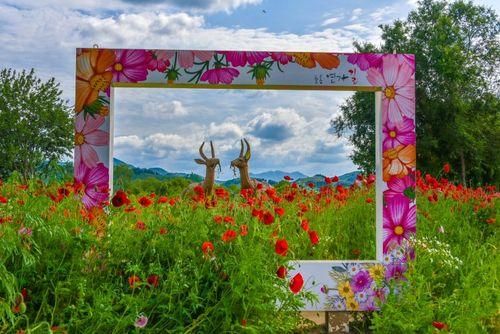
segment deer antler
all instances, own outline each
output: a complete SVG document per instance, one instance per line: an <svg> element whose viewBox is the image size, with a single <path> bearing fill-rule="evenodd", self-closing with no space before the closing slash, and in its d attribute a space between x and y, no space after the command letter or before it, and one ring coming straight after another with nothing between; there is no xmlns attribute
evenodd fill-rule
<svg viewBox="0 0 500 334"><path fill-rule="evenodd" d="M243 140L241 139L240 138L241 148L240 152L239 157L243 157L243 153L244 147Z"/></svg>
<svg viewBox="0 0 500 334"><path fill-rule="evenodd" d="M212 158L215 158L214 147L212 141L210 141L211 150L211 154Z"/></svg>
<svg viewBox="0 0 500 334"><path fill-rule="evenodd" d="M199 150L200 156L205 160L207 160L208 159L204 153L203 154L203 150L204 142L203 142L200 147ZM212 147L212 153L213 151L213 145Z"/></svg>
<svg viewBox="0 0 500 334"><path fill-rule="evenodd" d="M250 159L251 155L250 145L248 141L247 141L245 137L243 140L244 140L247 146L247 150L245 154L245 159L248 160Z"/></svg>

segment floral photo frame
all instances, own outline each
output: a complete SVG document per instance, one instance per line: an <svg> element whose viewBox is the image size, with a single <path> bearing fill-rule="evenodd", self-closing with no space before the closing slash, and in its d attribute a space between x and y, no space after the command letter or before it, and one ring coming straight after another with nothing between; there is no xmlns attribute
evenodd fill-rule
<svg viewBox="0 0 500 334"><path fill-rule="evenodd" d="M395 280L404 280L408 260L414 256L408 240L416 233L415 174L416 166L415 105L415 62L413 54L361 54L312 52L163 50L82 48L76 50L76 78L74 176L76 181L83 185L83 205L88 208L100 205L109 200L113 177L113 146L114 88L121 87L137 88L141 87L211 89L249 89L366 91L375 93L376 144L376 259L372 261L296 261L289 273L291 278L300 272L305 282L304 288L315 293L319 297L316 303L306 303L304 310L331 311L363 311L376 310L389 292L390 283Z"/></svg>

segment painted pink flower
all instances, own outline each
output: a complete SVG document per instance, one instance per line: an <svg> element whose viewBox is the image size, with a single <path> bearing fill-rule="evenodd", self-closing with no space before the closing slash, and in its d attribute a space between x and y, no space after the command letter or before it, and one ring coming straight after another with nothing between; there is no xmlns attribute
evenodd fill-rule
<svg viewBox="0 0 500 334"><path fill-rule="evenodd" d="M178 51L178 55L179 63L180 67L185 68L191 68L194 64L195 58L196 58L203 62L208 61L211 59L214 53L213 51L186 51L182 50L184 51Z"/></svg>
<svg viewBox="0 0 500 334"><path fill-rule="evenodd" d="M89 167L92 168L96 166L99 160L97 153L93 147L94 146L104 146L109 144L109 133L98 129L105 121L104 117L97 115L93 116L87 116L85 121L84 113L80 113L76 116L75 135L75 165L79 164L81 161Z"/></svg>
<svg viewBox="0 0 500 334"><path fill-rule="evenodd" d="M365 71L369 68L379 69L382 65L382 60L383 54L350 54L347 59L348 62L352 64L357 65L361 70Z"/></svg>
<svg viewBox="0 0 500 334"><path fill-rule="evenodd" d="M163 72L170 66L169 55L167 51L159 50L151 50L148 54L147 69L151 71L156 71Z"/></svg>
<svg viewBox="0 0 500 334"><path fill-rule="evenodd" d="M143 81L147 79L148 53L144 50L131 50L128 49L124 50L115 50L115 61L112 66L113 78L113 82L134 82Z"/></svg>
<svg viewBox="0 0 500 334"><path fill-rule="evenodd" d="M408 198L400 196L396 196L386 204L388 205L383 208L383 236L384 240L383 245L384 254L391 247L395 245L400 245L404 239L409 239L410 235L416 233L416 206L409 206L412 204Z"/></svg>
<svg viewBox="0 0 500 334"><path fill-rule="evenodd" d="M405 193L409 192L413 192L413 189L415 185L415 177L414 173L410 173L402 178L392 178L386 183L389 189L384 191L384 200L387 202L393 201L395 197L401 197L406 198Z"/></svg>
<svg viewBox="0 0 500 334"><path fill-rule="evenodd" d="M271 58L275 61L281 62L279 63L283 65L284 65L289 63L292 59L292 55L289 54L284 52L271 52Z"/></svg>
<svg viewBox="0 0 500 334"><path fill-rule="evenodd" d="M83 162L76 166L75 175L75 183L83 185L83 194L82 201L86 208L90 208L99 206L108 199L108 188L109 174L108 169L103 163L99 163L96 167L92 168L87 167Z"/></svg>
<svg viewBox="0 0 500 334"><path fill-rule="evenodd" d="M385 272L385 277L386 281L389 281L393 279L396 280L406 280L405 276L404 278L404 273L406 272L407 268L406 263L397 262L396 263L392 263L387 266Z"/></svg>
<svg viewBox="0 0 500 334"><path fill-rule="evenodd" d="M201 75L200 81L207 81L211 84L219 84L217 83L231 84L234 78L239 75L239 71L233 68L217 68L208 70Z"/></svg>
<svg viewBox="0 0 500 334"><path fill-rule="evenodd" d="M225 51L220 53L225 55L228 62L230 62L232 66L244 66L248 63L250 65L261 63L265 58L269 56L269 52L254 52L232 51Z"/></svg>
<svg viewBox="0 0 500 334"><path fill-rule="evenodd" d="M367 79L372 85L382 87L383 91L383 103L384 115L387 119L384 119L384 122L389 121L393 123L399 123L403 122L403 116L414 120L415 115L415 87L414 89L415 80L413 76L414 72L408 64L399 60L395 55L385 55L382 60L382 69L369 68L367 72Z"/></svg>
<svg viewBox="0 0 500 334"><path fill-rule="evenodd" d="M352 277L351 282L351 286L353 291L355 292L359 292L369 288L373 280L368 271L364 270L360 270L357 274Z"/></svg>
<svg viewBox="0 0 500 334"><path fill-rule="evenodd" d="M415 144L416 140L414 121L405 117L401 123L393 123L388 121L384 124L383 131L383 150L391 149L395 148L400 145L404 145Z"/></svg>

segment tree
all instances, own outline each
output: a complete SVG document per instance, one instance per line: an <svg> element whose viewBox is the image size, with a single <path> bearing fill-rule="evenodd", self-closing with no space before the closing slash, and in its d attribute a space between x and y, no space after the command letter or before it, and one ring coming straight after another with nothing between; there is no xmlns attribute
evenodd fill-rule
<svg viewBox="0 0 500 334"><path fill-rule="evenodd" d="M448 162L455 167L456 176L464 182L499 182L499 152L498 148L500 132L498 107L500 103L500 41L498 37L500 30L500 22L496 13L491 9L475 5L471 2L458 1L451 3L444 1L425 0L419 2L417 9L411 12L406 20L397 20L393 24L381 26L383 42L379 49L369 45L354 44L357 51L373 51L392 53L394 49L399 53L413 53L416 58L416 91L417 103L416 107L417 145L417 165L420 170L436 174L440 171L443 163ZM368 105L361 103L363 94L357 93L341 107L342 115L332 122L338 136L352 130L352 137L362 133L364 124L368 122L368 114L363 109ZM359 152L355 151L353 157L362 160L365 166L373 167L374 152L367 152L372 146L366 143L358 144L350 138L354 145ZM371 136L368 140L373 142L375 136Z"/></svg>
<svg viewBox="0 0 500 334"><path fill-rule="evenodd" d="M61 97L62 92L53 78L45 82L36 77L33 69L29 72L23 71L19 73L10 69L1 69L0 74L0 178L7 178L13 171L17 171L21 174L24 181L34 176L39 166L57 161L63 157L70 154L73 144L73 125L71 109Z"/></svg>

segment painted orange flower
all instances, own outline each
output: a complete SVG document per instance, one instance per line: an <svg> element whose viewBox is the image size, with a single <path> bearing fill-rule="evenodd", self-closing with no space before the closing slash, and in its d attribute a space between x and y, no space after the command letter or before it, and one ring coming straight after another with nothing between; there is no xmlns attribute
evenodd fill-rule
<svg viewBox="0 0 500 334"><path fill-rule="evenodd" d="M383 180L387 182L393 176L401 178L409 174L410 170L416 166L416 149L414 145L408 145L406 146L400 145L395 148L387 150L383 153Z"/></svg>
<svg viewBox="0 0 500 334"><path fill-rule="evenodd" d="M107 50L90 49L77 56L76 74L77 78L76 83L76 99L75 108L77 113L81 112L85 106L89 105L97 99L100 91L106 91L111 83L114 74L109 70L115 59L115 55L113 51Z"/></svg>
<svg viewBox="0 0 500 334"><path fill-rule="evenodd" d="M291 53L292 56L294 56L295 62L303 67L308 68L312 68L316 67L316 62L322 67L330 70L339 66L340 62L338 56L334 54L324 53Z"/></svg>

